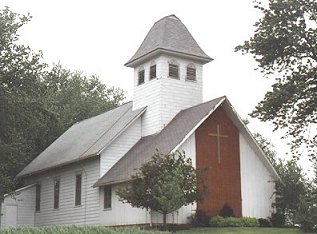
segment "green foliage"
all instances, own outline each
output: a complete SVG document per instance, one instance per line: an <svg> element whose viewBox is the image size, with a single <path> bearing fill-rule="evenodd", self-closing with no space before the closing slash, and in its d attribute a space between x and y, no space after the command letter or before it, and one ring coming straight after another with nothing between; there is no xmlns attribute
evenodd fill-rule
<svg viewBox="0 0 317 234"><path fill-rule="evenodd" d="M135 234L149 234L162 233L164 232L153 231L147 230L149 231L142 230L135 228L108 228L100 226L55 226L51 227L26 227L10 228L0 229L0 234L23 234L27 233L32 234L74 234L74 233L79 234Z"/></svg>
<svg viewBox="0 0 317 234"><path fill-rule="evenodd" d="M270 219L259 218L258 220L260 227L272 227L272 223Z"/></svg>
<svg viewBox="0 0 317 234"><path fill-rule="evenodd" d="M316 208L317 206L317 170L315 170L315 179L311 182L306 179L302 169L295 160L285 161L276 159L276 154L274 150L274 146L260 134L255 134L255 137L260 146L280 176L281 181L276 181L275 192L276 198L273 206L277 212L272 214L271 221L273 226L277 227L281 227L285 225L294 225L295 223L300 224L304 229L308 229L316 224L317 224L316 220L317 212ZM315 162L315 169L317 169Z"/></svg>
<svg viewBox="0 0 317 234"><path fill-rule="evenodd" d="M58 136L73 124L82 120L96 115L118 106L124 98L123 91L113 87L109 87L102 83L98 77L94 75L88 77L81 72L76 71L74 72L68 69L63 68L60 64L54 66L50 71L46 73L42 82L45 88L43 98L45 98L46 108L50 110L58 119L59 123L59 131Z"/></svg>
<svg viewBox="0 0 317 234"><path fill-rule="evenodd" d="M239 218L233 217L229 217L215 216L211 218L209 224L212 227L259 227L259 223L257 219L256 218L244 217Z"/></svg>
<svg viewBox="0 0 317 234"><path fill-rule="evenodd" d="M210 215L209 217L206 213L207 212L205 212L201 210L197 210L195 214L191 216L191 223L193 226L200 227L198 226L202 227L206 227L209 226Z"/></svg>
<svg viewBox="0 0 317 234"><path fill-rule="evenodd" d="M0 10L0 169L0 201L3 193L11 190L15 184L14 177L19 170L29 161L35 149L29 146L35 143L39 132L35 126L38 121L35 115L41 116L45 115L40 106L40 94L42 89L41 80L41 71L47 66L40 62L41 54L33 52L30 48L17 43L18 39L17 30L30 20L30 16L20 16L12 12L7 8Z"/></svg>
<svg viewBox="0 0 317 234"><path fill-rule="evenodd" d="M285 215L280 212L276 213L277 212L273 213L272 214L270 220L272 224L273 227L281 227L285 226Z"/></svg>
<svg viewBox="0 0 317 234"><path fill-rule="evenodd" d="M302 197L299 204L298 210L295 215L295 222L296 222L301 225L300 226L302 230L307 231L315 231L317 234L317 205L316 201L313 201L311 197Z"/></svg>
<svg viewBox="0 0 317 234"><path fill-rule="evenodd" d="M11 191L18 185L14 178L31 160L41 152L72 124L115 107L123 100L123 91L102 84L96 76L88 77L79 72L73 72L56 65L50 70L46 64L41 61L42 56L41 52L34 52L29 47L19 44L18 29L31 20L31 16L20 16L6 8L0 11L0 201L4 194Z"/></svg>
<svg viewBox="0 0 317 234"><path fill-rule="evenodd" d="M302 146L307 147L312 158L316 158L317 142L316 132L310 130L316 129L317 117L317 39L317 2L314 0L269 0L269 4L266 8L258 1L255 2L255 8L257 8L263 13L263 17L255 23L256 30L253 37L252 37L242 45L236 47L236 51L240 50L244 53L250 53L258 63L260 70L267 76L273 76L276 80L272 91L268 91L263 99L251 114L251 116L256 117L263 121L270 121L275 125L275 129L283 128L287 130L286 135L292 139L292 150L296 158L299 154L298 149Z"/></svg>
<svg viewBox="0 0 317 234"><path fill-rule="evenodd" d="M301 229L305 231L315 231L317 234L317 164L315 161L314 167L315 171L314 169L315 174L314 177L308 187L308 191L306 195L301 196L299 204L298 210L295 215L295 222L299 224L300 224Z"/></svg>
<svg viewBox="0 0 317 234"><path fill-rule="evenodd" d="M177 210L183 206L195 202L198 198L196 170L192 165L191 159L185 156L184 152L179 152L171 153L166 155L158 152L156 152L151 161L146 163L141 166L136 175L132 176L131 181L127 186L119 190L117 194L123 202L129 203L134 207L149 209L162 213L164 224L166 224L166 216L167 214Z"/></svg>
<svg viewBox="0 0 317 234"><path fill-rule="evenodd" d="M274 145L267 139L262 135L259 133L254 133L253 135L256 140L258 144L259 145L266 156L267 158L274 167L276 167L277 160L276 157L276 153L274 149Z"/></svg>
<svg viewBox="0 0 317 234"><path fill-rule="evenodd" d="M276 165L276 169L279 174L281 178L281 181L276 181L276 190L275 194L276 196L275 203L272 205L276 208L276 212L280 215L284 216L285 223L283 224L289 225L293 225L295 221L295 215L298 211L301 197L306 196L308 192L307 184L307 180L306 180L303 172L301 167L297 165L296 161L290 160L292 161L285 161L279 160Z"/></svg>
<svg viewBox="0 0 317 234"><path fill-rule="evenodd" d="M220 210L219 215L222 217L234 217L234 213L232 208L227 204L229 203L225 203L222 209Z"/></svg>

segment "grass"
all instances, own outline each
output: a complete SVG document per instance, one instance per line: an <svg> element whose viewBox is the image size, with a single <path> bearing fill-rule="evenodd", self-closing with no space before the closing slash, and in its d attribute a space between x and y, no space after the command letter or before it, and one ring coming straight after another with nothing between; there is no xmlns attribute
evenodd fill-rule
<svg viewBox="0 0 317 234"><path fill-rule="evenodd" d="M99 226L54 226L50 227L26 227L8 228L0 229L0 234L160 234L164 232L153 231L151 230L142 230L135 228L107 228Z"/></svg>
<svg viewBox="0 0 317 234"><path fill-rule="evenodd" d="M300 230L291 228L254 228L249 227L245 228L197 228L189 230L182 231L178 231L177 234L304 234Z"/></svg>
<svg viewBox="0 0 317 234"><path fill-rule="evenodd" d="M170 234L167 232L162 232L151 230L142 230L135 228L109 228L94 226L55 226L53 227L41 227L34 228L28 227L10 228L0 229L0 234ZM177 231L176 234L300 234L304 233L297 229L287 228L254 228L249 227L247 228L195 228L188 230L181 231Z"/></svg>

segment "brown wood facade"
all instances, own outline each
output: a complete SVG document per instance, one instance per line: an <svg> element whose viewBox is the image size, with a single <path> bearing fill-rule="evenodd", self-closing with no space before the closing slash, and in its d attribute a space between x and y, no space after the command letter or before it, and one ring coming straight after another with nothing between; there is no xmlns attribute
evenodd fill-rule
<svg viewBox="0 0 317 234"><path fill-rule="evenodd" d="M198 169L203 169L203 182L206 190L201 201L198 204L198 210L202 210L211 216L217 215L226 202L233 210L235 216L239 217L242 215L241 196L240 160L239 145L239 131L228 117L222 107L219 107L212 115L208 117L200 127L195 131L196 143L196 165Z"/></svg>

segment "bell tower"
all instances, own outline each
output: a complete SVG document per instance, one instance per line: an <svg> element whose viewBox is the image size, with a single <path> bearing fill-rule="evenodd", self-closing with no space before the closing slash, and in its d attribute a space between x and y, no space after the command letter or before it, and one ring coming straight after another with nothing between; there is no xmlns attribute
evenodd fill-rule
<svg viewBox="0 0 317 234"><path fill-rule="evenodd" d="M124 65L134 68L134 80L133 109L137 109L146 106L148 107L142 118L142 136L150 135L161 131L168 122L180 111L195 105L202 103L203 71L203 64L213 61L199 46L183 23L175 16L175 15L171 15L163 18L155 23L150 30L139 48L130 60Z"/></svg>

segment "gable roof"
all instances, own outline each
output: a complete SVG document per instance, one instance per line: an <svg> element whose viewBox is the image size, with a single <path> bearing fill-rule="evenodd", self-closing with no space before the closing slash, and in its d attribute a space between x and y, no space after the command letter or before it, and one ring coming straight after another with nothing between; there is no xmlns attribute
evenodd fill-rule
<svg viewBox="0 0 317 234"><path fill-rule="evenodd" d="M146 36L144 40L139 48L129 61L124 66L133 67L137 65L137 64L150 57L158 54L163 52L168 53L178 54L180 56L190 57L204 63L210 62L212 60L200 47L188 30L184 24L174 15L169 15L156 22L152 27Z"/></svg>
<svg viewBox="0 0 317 234"><path fill-rule="evenodd" d="M278 174L270 163L261 149L256 142L252 135L239 117L226 97L221 97L184 110L180 111L164 129L159 133L141 138L111 169L94 184L94 187L114 184L129 181L131 178L141 166L143 164L151 160L157 148L161 153L166 154L177 150L195 131L221 104L229 117L237 127L239 129L240 133L244 135L251 146L265 166L271 173L275 179L279 179Z"/></svg>
<svg viewBox="0 0 317 234"><path fill-rule="evenodd" d="M17 177L25 176L62 166L67 164L85 159L99 155L101 151L111 143L147 109L143 108L132 111L132 101L125 104L96 116L82 121L75 124L71 127L57 139L19 173Z"/></svg>
<svg viewBox="0 0 317 234"><path fill-rule="evenodd" d="M134 173L135 175L135 169L138 169L143 164L151 160L151 159L157 148L162 153L166 154L174 150L175 147L180 144L183 140L193 128L202 121L222 103L225 98L221 97L205 103L180 111L164 129L159 133L141 138L107 173L96 182L93 186L99 186L117 183L129 180Z"/></svg>

